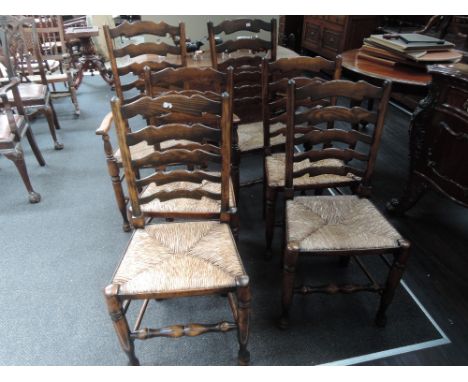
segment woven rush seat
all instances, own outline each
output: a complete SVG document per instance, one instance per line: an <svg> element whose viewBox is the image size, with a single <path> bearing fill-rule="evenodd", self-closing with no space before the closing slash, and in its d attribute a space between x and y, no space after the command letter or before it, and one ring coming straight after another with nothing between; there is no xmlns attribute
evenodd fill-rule
<svg viewBox="0 0 468 382"><path fill-rule="evenodd" d="M354 250L380 248L395 248L399 246L398 241L402 239L401 235L396 231L369 200L353 195L335 196L296 197L292 200L287 201L286 210L286 218L288 235L287 240L290 247L295 247L302 252L346 250Z"/></svg>
<svg viewBox="0 0 468 382"><path fill-rule="evenodd" d="M205 197L199 199L181 198L173 199L162 202L158 199L154 199L146 204L141 204L141 208L144 213L157 212L185 212L190 211L194 213L219 213L221 205L220 200L216 200ZM160 186L152 183L142 191L141 197L145 197L155 193L163 191L186 190L192 191L200 189L216 193L221 193L221 184L210 182L205 180L200 183L184 182L175 182ZM230 184L229 203L230 207L235 207L236 205L233 185L231 180ZM217 173L209 172L213 174L220 175Z"/></svg>
<svg viewBox="0 0 468 382"><path fill-rule="evenodd" d="M146 141L143 141L133 146L129 146L130 151L132 159L135 160L140 159L150 154L154 151L154 147L150 145L148 145ZM114 152L114 156L118 164L121 165L122 163L120 148Z"/></svg>
<svg viewBox="0 0 468 382"><path fill-rule="evenodd" d="M154 150L153 146L148 145L146 141L143 141L135 145L129 147L131 154L132 160L140 159L152 153ZM185 140L170 140L161 142L161 150L165 150L170 148L176 145L182 145L187 144L192 142ZM114 156L120 166L122 162L120 148L114 152Z"/></svg>
<svg viewBox="0 0 468 382"><path fill-rule="evenodd" d="M137 229L134 234L111 283L120 285L119 293L125 295L203 290L236 286L236 278L246 274L236 248L235 243L228 225L213 221L204 222L190 222L147 225L144 229Z"/></svg>
<svg viewBox="0 0 468 382"><path fill-rule="evenodd" d="M266 173L268 185L272 187L284 187L285 183L285 153L275 153L266 157ZM351 175L347 176L343 176L331 174L324 174L316 176L311 176L307 174L299 178L293 178L294 186L317 185L333 183L339 183L346 184L355 181L357 178ZM313 162L307 159L303 160L304 161L294 163L294 172L309 167L341 167L345 164L342 160L334 159L326 159Z"/></svg>
<svg viewBox="0 0 468 382"><path fill-rule="evenodd" d="M263 148L264 143L263 128L263 121L244 124L240 124L238 127L238 142L239 148L241 152L251 151ZM271 146L285 144L285 139L284 135L277 135L279 136L272 137L270 141ZM270 131L274 132L285 126L281 123L277 123L270 126Z"/></svg>

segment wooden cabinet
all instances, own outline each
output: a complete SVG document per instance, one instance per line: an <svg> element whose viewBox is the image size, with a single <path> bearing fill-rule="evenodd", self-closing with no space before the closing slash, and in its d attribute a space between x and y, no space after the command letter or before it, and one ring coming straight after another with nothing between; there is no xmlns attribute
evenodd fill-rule
<svg viewBox="0 0 468 382"><path fill-rule="evenodd" d="M306 49L329 59L333 59L341 52L362 46L363 38L367 37L371 34L374 33L380 22L380 16L304 16L304 20L302 40L302 48Z"/></svg>
<svg viewBox="0 0 468 382"><path fill-rule="evenodd" d="M392 200L386 208L397 213L403 213L414 205L428 187L434 188L463 206L468 207L468 64L457 64L450 67L444 66L432 66L429 71L433 78L429 94L420 104L413 115L410 130L410 174L408 183L402 198Z"/></svg>

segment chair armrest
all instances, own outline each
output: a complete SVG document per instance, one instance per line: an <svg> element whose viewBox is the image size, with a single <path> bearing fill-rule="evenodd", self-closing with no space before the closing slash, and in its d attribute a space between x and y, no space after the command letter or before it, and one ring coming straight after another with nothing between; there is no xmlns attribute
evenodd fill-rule
<svg viewBox="0 0 468 382"><path fill-rule="evenodd" d="M12 77L10 81L6 85L1 87L0 90L0 99L1 97L3 103L6 104L8 103L8 99L7 95L8 91L9 91L20 83L20 79L17 77Z"/></svg>
<svg viewBox="0 0 468 382"><path fill-rule="evenodd" d="M112 112L109 112L104 118L101 123L101 124L97 130L95 131L96 135L107 135L112 125L113 120L113 116Z"/></svg>

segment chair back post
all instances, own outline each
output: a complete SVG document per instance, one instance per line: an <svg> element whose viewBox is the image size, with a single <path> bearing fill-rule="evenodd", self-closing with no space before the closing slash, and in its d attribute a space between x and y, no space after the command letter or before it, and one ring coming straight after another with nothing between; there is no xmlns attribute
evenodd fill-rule
<svg viewBox="0 0 468 382"><path fill-rule="evenodd" d="M125 175L128 185L128 189L132 211L132 223L135 228L143 228L145 224L144 217L142 213L138 199L137 187L135 182L136 176L132 164L130 151L126 141L126 136L128 129L128 123L124 119L122 115L121 108L122 104L119 98L114 96L111 101L111 107L117 132L118 139Z"/></svg>
<svg viewBox="0 0 468 382"><path fill-rule="evenodd" d="M181 54L181 62L183 67L187 67L187 60L186 39L186 27L184 22L180 22L179 25L180 48Z"/></svg>
<svg viewBox="0 0 468 382"><path fill-rule="evenodd" d="M370 151L368 164L360 186L358 189L358 194L366 195L370 194L370 180L372 176L375 165L383 131L385 120L386 114L388 107L389 99L391 94L392 82L387 80L383 84L383 91L382 96L379 101L378 110L378 118L376 124Z"/></svg>
<svg viewBox="0 0 468 382"><path fill-rule="evenodd" d="M277 20L275 19L271 19L271 54L270 61L274 62L277 58L277 53L278 37L277 24Z"/></svg>
<svg viewBox="0 0 468 382"><path fill-rule="evenodd" d="M229 201L231 176L231 171L232 129L232 111L231 96L227 92L223 92L221 97L222 99L221 133L222 146L221 153L222 151L221 190L221 205L220 218L222 222L229 223L230 219Z"/></svg>
<svg viewBox="0 0 468 382"><path fill-rule="evenodd" d="M216 47L214 29L213 23L210 20L207 24L208 31L208 35L210 50L211 64L214 69L217 69L218 65Z"/></svg>
<svg viewBox="0 0 468 382"><path fill-rule="evenodd" d="M113 45L113 40L110 33L110 27L107 25L103 25L104 34L109 57L111 66L114 84L115 91L117 96L120 100L124 99L120 77L118 70L116 59L114 52Z"/></svg>
<svg viewBox="0 0 468 382"><path fill-rule="evenodd" d="M262 106L263 128L263 135L264 141L263 145L264 153L264 157L271 154L270 145L270 124L269 122L270 118L269 97L269 67L267 59L263 58L262 63L262 71L261 75L262 89Z"/></svg>
<svg viewBox="0 0 468 382"><path fill-rule="evenodd" d="M295 146L294 144L295 114L295 95L296 85L295 81L292 79L288 81L286 103L287 101L287 111L286 132L285 175L285 182L284 195L285 199L291 199L294 197L293 178L293 159Z"/></svg>

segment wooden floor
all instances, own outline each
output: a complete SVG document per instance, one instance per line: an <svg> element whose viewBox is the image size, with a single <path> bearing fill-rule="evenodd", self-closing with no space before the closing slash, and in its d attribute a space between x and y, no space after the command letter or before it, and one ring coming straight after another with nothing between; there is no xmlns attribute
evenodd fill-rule
<svg viewBox="0 0 468 382"><path fill-rule="evenodd" d="M450 344L386 358L368 363L374 365L468 365L468 210L446 198L430 190L423 198L405 217L390 219L403 235L412 241L413 247L412 255L405 278L408 285L447 335L452 342ZM392 107L388 116L377 166L375 171L373 200L383 210L385 204L389 199L400 195L407 177L408 157L408 134L409 116Z"/></svg>

